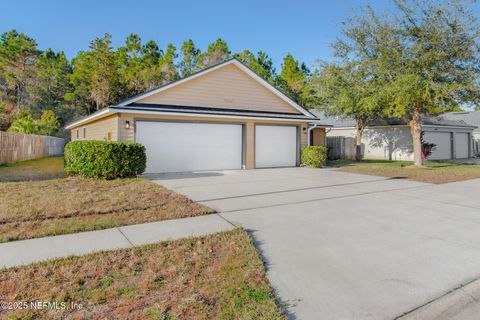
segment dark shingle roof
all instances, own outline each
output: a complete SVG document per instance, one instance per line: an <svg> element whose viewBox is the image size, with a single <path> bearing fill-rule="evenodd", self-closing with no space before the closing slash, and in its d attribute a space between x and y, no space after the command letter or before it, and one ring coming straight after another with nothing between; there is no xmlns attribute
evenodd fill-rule
<svg viewBox="0 0 480 320"><path fill-rule="evenodd" d="M169 112L183 114L208 114L215 115L238 116L246 116L270 118L289 119L301 119L318 120L315 118L305 116L307 115L296 113L283 113L259 111L251 110L229 109L210 107L179 106L175 105L151 104L145 104L133 103L123 107L115 106L110 107L110 109L119 111L126 110L135 110L159 112Z"/></svg>
<svg viewBox="0 0 480 320"><path fill-rule="evenodd" d="M461 119L455 120L457 119L444 118L445 115L436 117L431 117L423 120L422 124L426 125L441 126L469 127L480 126L480 112L479 112L478 124L474 124L466 122ZM311 112L319 118L320 118L322 123L328 123L336 127L354 127L355 123L352 119L348 118L334 117L326 117L324 112L316 110ZM388 119L384 120L379 120L369 126L377 126L400 125L407 125L407 122L403 119Z"/></svg>
<svg viewBox="0 0 480 320"><path fill-rule="evenodd" d="M467 112L455 112L447 113L441 116L445 119L453 121L462 121L470 125L478 127L473 131L476 132L480 132L480 112L478 111L473 111Z"/></svg>

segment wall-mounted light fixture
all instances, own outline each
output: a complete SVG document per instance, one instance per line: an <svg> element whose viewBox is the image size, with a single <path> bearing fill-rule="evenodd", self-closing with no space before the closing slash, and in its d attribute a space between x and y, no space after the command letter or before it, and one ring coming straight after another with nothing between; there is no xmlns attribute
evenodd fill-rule
<svg viewBox="0 0 480 320"><path fill-rule="evenodd" d="M303 129L302 129L304 134L307 133L307 127L303 127Z"/></svg>
<svg viewBox="0 0 480 320"><path fill-rule="evenodd" d="M130 121L126 120L128 121L125 121L125 129L129 129L130 127Z"/></svg>

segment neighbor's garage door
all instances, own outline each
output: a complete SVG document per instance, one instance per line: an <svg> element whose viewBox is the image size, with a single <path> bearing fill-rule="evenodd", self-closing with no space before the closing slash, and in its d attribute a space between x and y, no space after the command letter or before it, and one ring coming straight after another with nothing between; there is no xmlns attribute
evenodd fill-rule
<svg viewBox="0 0 480 320"><path fill-rule="evenodd" d="M469 151L468 153L469 147L469 134L467 133L456 133L455 136L455 154L457 159L464 159L469 157Z"/></svg>
<svg viewBox="0 0 480 320"><path fill-rule="evenodd" d="M255 126L255 168L282 167L296 166L297 160L297 127L293 126L282 126L260 125Z"/></svg>
<svg viewBox="0 0 480 320"><path fill-rule="evenodd" d="M136 142L143 144L146 148L147 162L146 173L174 172L237 169L241 169L242 163L242 126L234 124L177 123L169 122L136 121Z"/></svg>
<svg viewBox="0 0 480 320"><path fill-rule="evenodd" d="M451 134L448 132L425 132L424 139L426 142L433 143L436 145L432 153L429 157L430 160L444 160L451 159L452 157Z"/></svg>

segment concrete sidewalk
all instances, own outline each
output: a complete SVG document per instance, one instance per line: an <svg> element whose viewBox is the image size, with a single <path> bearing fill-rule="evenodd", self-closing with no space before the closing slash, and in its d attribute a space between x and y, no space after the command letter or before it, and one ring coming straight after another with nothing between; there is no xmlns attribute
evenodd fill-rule
<svg viewBox="0 0 480 320"><path fill-rule="evenodd" d="M101 251L133 247L162 241L179 239L196 236L201 236L217 232L231 230L235 227L216 214L210 215L140 224L95 231L17 241L0 244L0 268L17 266L25 264L74 255L81 255Z"/></svg>

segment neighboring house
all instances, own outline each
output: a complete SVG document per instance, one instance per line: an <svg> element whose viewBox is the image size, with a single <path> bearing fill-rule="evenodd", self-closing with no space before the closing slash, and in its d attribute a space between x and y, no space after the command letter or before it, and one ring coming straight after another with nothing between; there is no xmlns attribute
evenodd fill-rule
<svg viewBox="0 0 480 320"><path fill-rule="evenodd" d="M325 145L325 128L330 126L321 123L317 117L289 98L236 59L231 59L192 75L108 107L70 124L66 128L71 130L71 140L97 140L138 142L146 146L147 162L147 173L196 171L206 170L245 169L296 166L300 164L300 146L308 144Z"/></svg>
<svg viewBox="0 0 480 320"><path fill-rule="evenodd" d="M464 112L453 112L442 115L443 119L454 121L462 121L470 125L476 126L472 133L473 143L473 156L480 156L480 111L466 111Z"/></svg>
<svg viewBox="0 0 480 320"><path fill-rule="evenodd" d="M423 121L422 126L424 132L424 141L436 144L436 146L428 159L433 160L466 159L473 156L473 149L472 136L475 126L468 124L463 121L448 120L441 117L432 117ZM387 120L385 121L378 121L374 124L367 127L364 132L362 140L364 158L394 160L413 160L413 153L412 138L410 128L404 121L398 120ZM355 137L354 120L335 118L337 117L325 117L322 112L314 111L315 115L327 123L333 125L333 128L327 131L327 136L334 136Z"/></svg>

